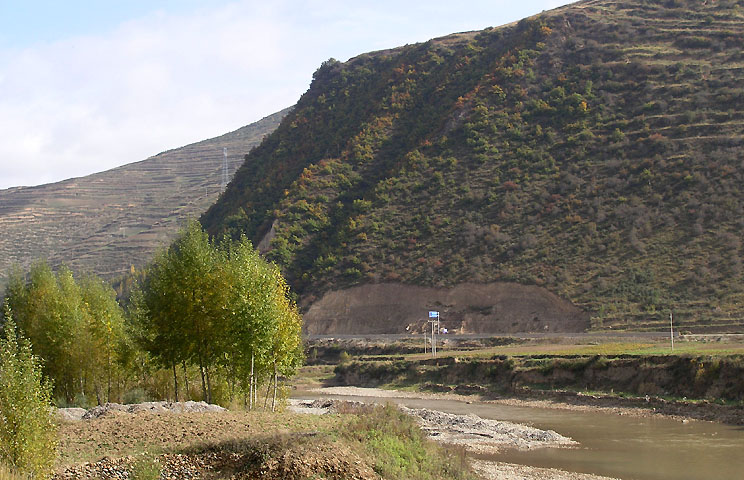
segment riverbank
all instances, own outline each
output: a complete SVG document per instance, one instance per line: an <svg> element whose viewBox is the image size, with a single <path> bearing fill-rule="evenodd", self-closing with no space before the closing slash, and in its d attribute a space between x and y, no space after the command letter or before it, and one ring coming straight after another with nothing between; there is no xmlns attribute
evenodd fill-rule
<svg viewBox="0 0 744 480"><path fill-rule="evenodd" d="M82 415L78 410L60 412L59 454L54 480L151 478L176 479L206 479L258 478L270 480L311 478L373 480L422 477L434 480L477 480L464 455L462 448L444 446L426 440L426 435L412 418L396 409L379 406L350 409L340 415L299 415L291 412L231 411L197 402L172 403L154 402L136 405L109 404L91 409ZM145 476L133 473L147 471Z"/></svg>
<svg viewBox="0 0 744 480"><path fill-rule="evenodd" d="M533 450L543 448L573 448L580 447L576 441L552 430L543 430L527 425L511 422L485 419L473 414L454 414L426 408L409 408L399 404L401 411L414 418L431 439L439 443L464 447L469 454L469 462L474 471L483 479L496 480L614 480L609 477L571 472L552 468L542 468L484 459L506 450ZM415 399L420 398L453 400L456 395L440 394L423 394L368 388L344 387L316 389L314 393L355 397ZM289 409L295 412L316 415L324 415L342 412L351 406L362 405L357 402L327 398L321 398L316 400L290 400Z"/></svg>
<svg viewBox="0 0 744 480"><path fill-rule="evenodd" d="M589 412L599 412L615 415L646 418L650 417L669 418L683 422L692 421L710 421L733 425L744 425L744 406L721 405L705 402L668 401L660 398L624 398L615 396L561 391L537 391L523 390L512 395L496 398L491 394L473 394L465 395L452 392L440 392L420 390L399 390L374 387L334 386L311 388L307 390L320 395L331 395L402 398L438 399L468 402L475 401L509 406Z"/></svg>
<svg viewBox="0 0 744 480"><path fill-rule="evenodd" d="M415 390L440 394L472 395L479 399L497 402L537 402L550 408L586 409L591 408L612 411L617 414L642 416L663 415L683 419L707 420L736 425L744 425L744 359L738 355L721 357L653 356L542 356L473 358L445 357L437 359L379 360L353 361L338 365L328 383L333 385Z"/></svg>

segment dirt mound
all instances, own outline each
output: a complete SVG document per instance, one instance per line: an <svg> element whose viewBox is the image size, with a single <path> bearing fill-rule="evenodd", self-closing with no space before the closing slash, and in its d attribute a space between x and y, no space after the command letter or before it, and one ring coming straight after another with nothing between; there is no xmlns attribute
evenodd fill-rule
<svg viewBox="0 0 744 480"><path fill-rule="evenodd" d="M432 309L440 312L441 326L453 333L573 332L580 332L589 328L589 314L542 287L501 282L486 284L465 283L449 288L433 288L395 284L373 284L357 286L344 290L329 292L319 300L311 304L304 316L306 334L357 334L422 333L428 329L427 312Z"/></svg>
<svg viewBox="0 0 744 480"><path fill-rule="evenodd" d="M59 418L70 421L81 420L89 420L111 415L122 414L131 414L143 412L162 413L223 412L224 408L217 405L212 405L205 402L198 402L189 401L185 402L146 402L138 404L132 404L124 405L116 403L108 403L94 407L87 411L81 408L62 408L57 410L57 414Z"/></svg>

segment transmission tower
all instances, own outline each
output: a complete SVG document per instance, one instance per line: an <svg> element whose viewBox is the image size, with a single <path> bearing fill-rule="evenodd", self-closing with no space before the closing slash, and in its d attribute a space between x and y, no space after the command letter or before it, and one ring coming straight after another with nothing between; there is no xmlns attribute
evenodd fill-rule
<svg viewBox="0 0 744 480"><path fill-rule="evenodd" d="M228 164L227 149L223 147L223 162L222 177L221 188L224 192L229 181Z"/></svg>

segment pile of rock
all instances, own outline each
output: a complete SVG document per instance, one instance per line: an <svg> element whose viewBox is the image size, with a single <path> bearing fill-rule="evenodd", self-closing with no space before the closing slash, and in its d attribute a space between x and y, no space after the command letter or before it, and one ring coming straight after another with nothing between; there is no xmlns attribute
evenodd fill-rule
<svg viewBox="0 0 744 480"><path fill-rule="evenodd" d="M226 409L217 405L209 404L203 402L186 401L188 402L149 402L125 405L116 403L108 403L94 407L89 410L78 408L62 408L57 410L57 414L60 419L69 421L90 420L117 413L132 414L141 412L158 413L180 413L203 412L222 412Z"/></svg>

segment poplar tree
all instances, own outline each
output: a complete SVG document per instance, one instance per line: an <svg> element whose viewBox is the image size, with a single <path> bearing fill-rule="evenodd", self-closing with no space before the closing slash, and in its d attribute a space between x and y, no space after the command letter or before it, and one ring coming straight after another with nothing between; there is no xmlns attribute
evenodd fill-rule
<svg viewBox="0 0 744 480"><path fill-rule="evenodd" d="M3 309L4 315L3 334L0 340L0 461L23 473L28 474L33 478L47 478L52 472L57 449L56 426L50 411L52 389L50 383L43 379L40 359L32 354L30 343L20 335L12 318L10 307L6 301Z"/></svg>

